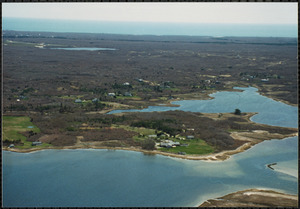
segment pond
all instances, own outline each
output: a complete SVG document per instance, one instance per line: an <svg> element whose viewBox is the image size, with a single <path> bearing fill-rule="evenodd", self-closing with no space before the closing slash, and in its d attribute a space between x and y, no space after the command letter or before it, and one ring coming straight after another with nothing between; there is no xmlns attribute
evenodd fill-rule
<svg viewBox="0 0 300 209"><path fill-rule="evenodd" d="M225 113L234 112L235 109L239 109L243 112L257 112L259 113L250 119L255 122L260 123L271 125L286 127L291 127L298 128L298 108L276 101L264 96L260 95L257 91L258 89L253 87L243 88L236 87L233 89L243 90L242 92L238 92L234 91L229 92L227 91L210 94L213 99L209 100L187 100L175 101L171 104L180 105L179 107L153 106L149 106L148 108L140 110L133 109L131 110L115 110L110 112L109 114L124 112L146 112L161 111L178 110L195 112L212 113Z"/></svg>
<svg viewBox="0 0 300 209"><path fill-rule="evenodd" d="M16 153L3 151L3 203L5 207L126 207L171 207L196 206L208 199L222 196L229 193L251 188L266 188L290 194L298 194L298 179L296 174L298 170L298 137L291 137L283 140L274 140L265 141L244 152L234 155L228 160L220 162L192 161L157 155L146 155L135 151L82 149L76 150L47 150L30 153ZM269 124L277 124L294 127L297 122L297 108L278 102L269 99L258 94L256 88L243 88L244 92L218 92L211 95L216 99L200 101L178 101L173 103L182 105L178 107L150 107L141 111L162 111L180 109L186 111L209 111L232 112L236 107L245 112L259 112L258 117L261 113L264 117L251 118ZM276 162L280 172L269 169L267 165ZM278 120L278 115L284 118Z"/></svg>

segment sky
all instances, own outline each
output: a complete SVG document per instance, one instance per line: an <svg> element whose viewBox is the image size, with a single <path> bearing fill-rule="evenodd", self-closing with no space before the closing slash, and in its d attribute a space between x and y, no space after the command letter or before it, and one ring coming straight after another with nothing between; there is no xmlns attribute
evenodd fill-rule
<svg viewBox="0 0 300 209"><path fill-rule="evenodd" d="M176 3L103 3L66 3L2 3L2 17L34 18L45 19L91 20L108 21L160 22L197 23L221 23L264 24L297 24L298 16L297 3L241 3L235 2L231 3L209 2L211 3L192 2L186 3L182 2Z"/></svg>

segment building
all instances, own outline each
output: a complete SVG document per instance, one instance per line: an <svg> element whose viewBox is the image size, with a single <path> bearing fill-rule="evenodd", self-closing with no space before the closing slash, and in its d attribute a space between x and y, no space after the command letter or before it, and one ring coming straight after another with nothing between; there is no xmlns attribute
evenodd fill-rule
<svg viewBox="0 0 300 209"><path fill-rule="evenodd" d="M194 139L194 136L190 135L185 138L189 139Z"/></svg>
<svg viewBox="0 0 300 209"><path fill-rule="evenodd" d="M41 143L43 142L35 141L37 142L32 142L32 146L35 146L43 144Z"/></svg>
<svg viewBox="0 0 300 209"><path fill-rule="evenodd" d="M116 96L115 93L108 93L108 96Z"/></svg>
<svg viewBox="0 0 300 209"><path fill-rule="evenodd" d="M132 94L129 92L125 92L124 96L132 97Z"/></svg>
<svg viewBox="0 0 300 209"><path fill-rule="evenodd" d="M81 99L77 99L76 98L75 103L82 103L82 100Z"/></svg>
<svg viewBox="0 0 300 209"><path fill-rule="evenodd" d="M163 147L169 148L173 147L180 146L180 143L178 142L174 142L171 140L166 140L162 142L161 141L160 146Z"/></svg>
<svg viewBox="0 0 300 209"><path fill-rule="evenodd" d="M148 135L148 138L157 138L157 135L153 134L155 135Z"/></svg>
<svg viewBox="0 0 300 209"><path fill-rule="evenodd" d="M99 99L95 98L91 101L94 103L99 101Z"/></svg>
<svg viewBox="0 0 300 209"><path fill-rule="evenodd" d="M160 145L160 147L171 148L172 146L172 144L164 142L161 142Z"/></svg>
<svg viewBox="0 0 300 209"><path fill-rule="evenodd" d="M124 86L129 86L131 84L128 82L123 83Z"/></svg>

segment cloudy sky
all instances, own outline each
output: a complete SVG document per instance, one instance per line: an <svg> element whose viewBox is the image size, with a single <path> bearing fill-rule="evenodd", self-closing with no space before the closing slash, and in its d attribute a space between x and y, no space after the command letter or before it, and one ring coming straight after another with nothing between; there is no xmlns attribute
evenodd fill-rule
<svg viewBox="0 0 300 209"><path fill-rule="evenodd" d="M151 22L175 22L208 23L233 23L272 24L297 24L298 14L297 3L208 3L186 3L180 2L178 3L2 3L2 17L9 17L31 18L50 19L98 20L103 21L128 21Z"/></svg>

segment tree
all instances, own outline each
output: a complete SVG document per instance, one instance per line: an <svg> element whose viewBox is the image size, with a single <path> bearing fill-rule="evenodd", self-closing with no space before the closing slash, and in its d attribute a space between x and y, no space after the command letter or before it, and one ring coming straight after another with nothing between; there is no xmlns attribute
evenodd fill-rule
<svg viewBox="0 0 300 209"><path fill-rule="evenodd" d="M152 139L145 139L142 143L142 149L150 150L154 150L155 148L155 141Z"/></svg>
<svg viewBox="0 0 300 209"><path fill-rule="evenodd" d="M241 115L241 110L237 109L236 108L234 114L239 115Z"/></svg>

